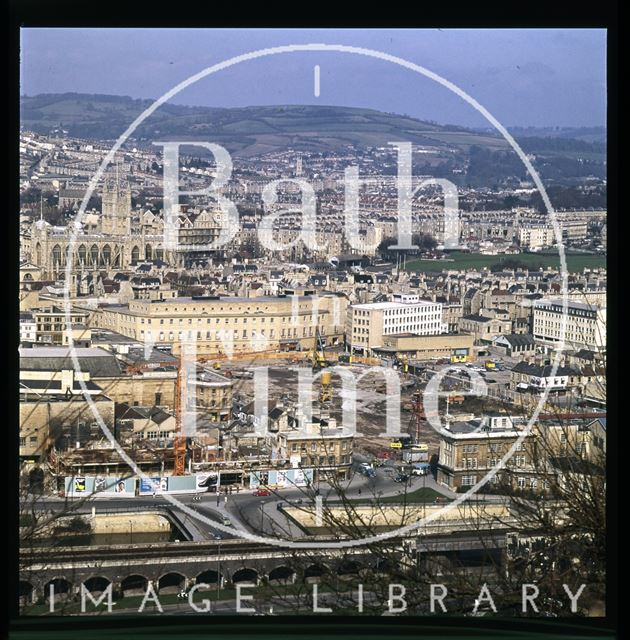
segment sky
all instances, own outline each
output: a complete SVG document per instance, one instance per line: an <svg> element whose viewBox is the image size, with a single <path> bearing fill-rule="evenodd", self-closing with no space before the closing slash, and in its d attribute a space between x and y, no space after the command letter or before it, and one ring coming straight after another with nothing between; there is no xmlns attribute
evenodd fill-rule
<svg viewBox="0 0 630 640"><path fill-rule="evenodd" d="M25 95L72 92L126 95L136 98L157 98L185 79L207 67L241 54L264 48L284 45L319 43L348 45L381 51L408 60L442 76L472 96L505 126L563 127L606 126L606 32L602 29L497 29L483 30L439 29L354 29L46 29L24 28L21 33L21 93ZM366 107L446 124L474 127L490 126L487 121L462 99L434 81L391 63L354 54L331 52L291 52L248 61L206 77L173 97L172 103L221 107L290 104L312 104ZM315 65L320 67L319 96L315 90Z"/></svg>

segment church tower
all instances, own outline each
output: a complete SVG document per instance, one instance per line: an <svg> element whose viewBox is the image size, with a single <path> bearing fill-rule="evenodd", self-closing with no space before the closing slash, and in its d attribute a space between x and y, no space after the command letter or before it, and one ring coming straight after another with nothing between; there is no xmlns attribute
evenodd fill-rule
<svg viewBox="0 0 630 640"><path fill-rule="evenodd" d="M110 176L105 179L103 187L102 198L102 208L101 231L104 235L121 236L126 236L130 235L131 225L131 190L128 182L119 178L117 169L114 177Z"/></svg>

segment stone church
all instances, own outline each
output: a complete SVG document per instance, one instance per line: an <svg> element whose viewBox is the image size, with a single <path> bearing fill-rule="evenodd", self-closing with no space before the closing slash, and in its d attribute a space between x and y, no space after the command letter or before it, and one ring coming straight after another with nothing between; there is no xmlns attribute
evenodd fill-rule
<svg viewBox="0 0 630 640"><path fill-rule="evenodd" d="M181 249L176 252L163 250L164 228L162 217L150 211L133 213L131 203L131 190L127 181L109 177L104 182L102 194L102 215L92 225L87 221L93 216L84 216L85 222L74 221L65 226L53 226L41 219L31 224L30 231L22 239L22 249L32 263L41 268L43 278L58 279L65 271L68 260L72 261L72 272L90 271L97 268L111 270L128 270L138 263L147 260L161 260L174 267L183 266L194 258L207 258L209 252L201 252L196 256L195 245L211 244L220 232L220 221L216 215L206 211L196 214L182 214L179 219L179 233Z"/></svg>

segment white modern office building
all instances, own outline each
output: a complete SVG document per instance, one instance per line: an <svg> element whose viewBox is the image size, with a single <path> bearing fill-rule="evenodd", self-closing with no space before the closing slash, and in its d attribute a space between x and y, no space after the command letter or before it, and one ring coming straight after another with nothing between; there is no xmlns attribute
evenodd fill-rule
<svg viewBox="0 0 630 640"><path fill-rule="evenodd" d="M405 334L414 335L436 335L448 332L448 325L442 321L442 304L419 299L419 295L409 294L394 294L391 301L351 305L348 310L348 320L346 328L346 340L353 350L357 350L363 353L369 353L372 349L382 347L384 336Z"/></svg>

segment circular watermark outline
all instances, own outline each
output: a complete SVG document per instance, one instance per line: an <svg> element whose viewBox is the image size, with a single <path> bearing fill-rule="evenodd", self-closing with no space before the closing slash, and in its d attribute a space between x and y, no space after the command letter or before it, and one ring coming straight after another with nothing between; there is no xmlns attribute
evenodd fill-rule
<svg viewBox="0 0 630 640"><path fill-rule="evenodd" d="M371 49L346 45L314 43L312 44L286 45L262 49L239 55L206 68L183 81L160 97L132 122L119 138L102 161L90 182L77 214L70 236L68 257L77 239L78 232L87 204L99 181L118 150L139 125L163 104L187 87L212 74L244 62L278 54L301 52L331 52L359 55L392 63L428 78L448 89L470 105L498 130L522 161L541 195L547 213L551 218L560 258L562 286L562 309L561 336L550 374L555 377L561 361L561 355L564 350L568 309L568 276L561 231L547 193L540 177L528 158L513 137L494 116L471 96L448 80L426 68L394 55ZM310 542L299 542L256 535L244 530L238 530L213 521L187 506L168 493L161 494L171 505L188 515L226 533L234 534L253 542L294 549L338 549L355 547L382 541L410 533L460 506L496 475L529 434L545 403L550 390L546 387L531 417L521 434L496 466L466 492L436 512L397 529L357 540ZM83 379L79 377L79 383L85 399L101 429L117 452L137 476L145 480L151 481L121 447L103 421ZM66 331L75 372L82 373L72 336L69 291L72 261L67 259L65 272L64 299Z"/></svg>

